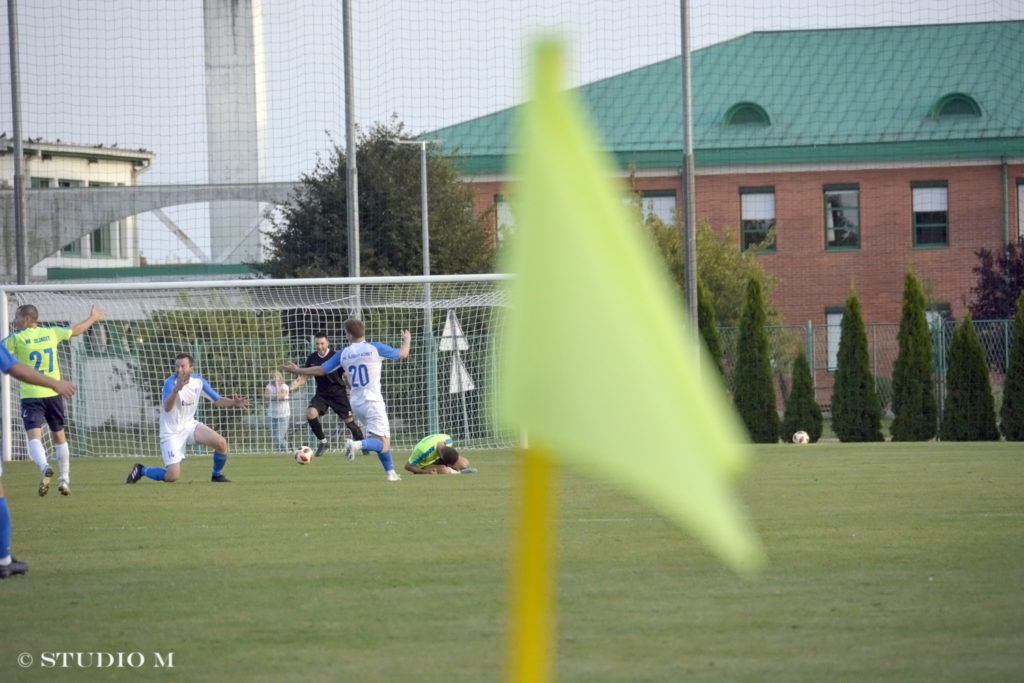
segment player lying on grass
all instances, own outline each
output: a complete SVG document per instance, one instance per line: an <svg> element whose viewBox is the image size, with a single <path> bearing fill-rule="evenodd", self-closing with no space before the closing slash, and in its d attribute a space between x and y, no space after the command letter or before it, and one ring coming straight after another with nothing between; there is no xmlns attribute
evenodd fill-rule
<svg viewBox="0 0 1024 683"><path fill-rule="evenodd" d="M26 383L50 388L62 397L71 398L77 389L72 383L47 376L28 366L18 362L17 358L0 344L0 371ZM5 579L13 575L23 574L28 571L29 565L14 558L10 551L12 532L11 520L2 484L3 466L0 458L0 579Z"/></svg>
<svg viewBox="0 0 1024 683"><path fill-rule="evenodd" d="M475 473L477 469L470 467L469 461L454 448L452 437L446 434L440 433L424 437L414 448L405 466L406 470L414 474L444 474Z"/></svg>
<svg viewBox="0 0 1024 683"><path fill-rule="evenodd" d="M137 462L125 482L132 485L143 477L170 483L178 480L180 476L180 464L185 458L186 445L199 444L214 448L212 481L216 483L226 483L230 481L222 474L228 452L227 440L211 428L195 419L200 397L205 397L219 408L249 408L249 399L245 397L226 398L217 393L203 377L191 374L194 366L194 360L189 353L179 353L175 360L175 374L166 380L163 387L160 417L160 439L162 456L165 467L146 467Z"/></svg>

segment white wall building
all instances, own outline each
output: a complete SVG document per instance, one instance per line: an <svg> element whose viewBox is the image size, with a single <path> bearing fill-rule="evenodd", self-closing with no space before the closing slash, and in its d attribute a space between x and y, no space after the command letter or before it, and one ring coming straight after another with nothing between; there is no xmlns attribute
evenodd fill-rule
<svg viewBox="0 0 1024 683"><path fill-rule="evenodd" d="M33 139L23 143L22 173L26 179L26 192L41 188L104 187L137 185L140 175L150 168L156 154L144 149L127 150L101 145L91 146ZM140 249L137 217L130 216L108 225L98 226L91 233L62 246L44 260L28 265L31 278L46 278L48 267L92 268L127 267L139 266ZM13 187L14 170L13 139L0 139L0 189L10 191Z"/></svg>

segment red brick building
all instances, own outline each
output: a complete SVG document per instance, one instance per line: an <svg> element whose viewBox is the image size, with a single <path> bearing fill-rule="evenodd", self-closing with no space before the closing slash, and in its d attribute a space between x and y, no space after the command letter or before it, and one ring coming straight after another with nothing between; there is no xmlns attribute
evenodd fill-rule
<svg viewBox="0 0 1024 683"><path fill-rule="evenodd" d="M973 296L975 253L980 247L997 248L1024 233L1024 21L946 25L754 33L695 52L692 59L696 218L735 235L738 249L761 241L772 227L775 240L759 259L782 283L772 299L787 325L834 323L854 282L867 324L899 321L904 274L911 265L925 288L930 305L960 318ZM681 197L681 61L676 58L580 87L577 91L626 179L632 167L651 209L670 218ZM509 219L507 161L514 147L515 108L429 133L456 157L467 181L475 184L477 211L494 211L496 232Z"/></svg>

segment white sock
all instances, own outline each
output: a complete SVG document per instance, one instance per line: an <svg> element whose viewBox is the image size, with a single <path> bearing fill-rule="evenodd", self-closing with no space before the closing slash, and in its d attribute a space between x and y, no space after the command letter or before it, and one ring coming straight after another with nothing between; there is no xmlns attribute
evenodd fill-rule
<svg viewBox="0 0 1024 683"><path fill-rule="evenodd" d="M68 481L69 481L70 469L70 451L68 443L57 444L53 447L59 464L60 477Z"/></svg>
<svg viewBox="0 0 1024 683"><path fill-rule="evenodd" d="M28 449L29 455L32 460L43 473L47 467L47 460L46 451L40 439L33 439L28 441Z"/></svg>
<svg viewBox="0 0 1024 683"><path fill-rule="evenodd" d="M0 558L0 566L7 566L12 563L12 558L9 554L4 558Z"/></svg>

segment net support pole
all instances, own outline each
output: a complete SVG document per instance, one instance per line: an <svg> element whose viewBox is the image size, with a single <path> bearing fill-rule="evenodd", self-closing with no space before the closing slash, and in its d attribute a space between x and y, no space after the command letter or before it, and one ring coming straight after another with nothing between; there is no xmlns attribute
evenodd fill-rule
<svg viewBox="0 0 1024 683"><path fill-rule="evenodd" d="M351 0L343 0L343 28L345 89L346 161L346 194L348 261L348 276L358 278L360 273L358 177L356 154L356 133L352 23L352 13ZM360 286L355 284L352 291L356 307L351 313L356 318L362 318Z"/></svg>
<svg viewBox="0 0 1024 683"><path fill-rule="evenodd" d="M12 108L14 217L16 278L18 284L26 284L28 279L27 242L25 231L25 190L23 164L23 136L21 116L20 86L17 7L16 0L8 0L9 56L11 79L10 91Z"/></svg>
<svg viewBox="0 0 1024 683"><path fill-rule="evenodd" d="M698 317L696 233L695 182L694 178L695 170L692 134L692 86L689 29L690 21L688 0L680 0L681 32L682 110L682 197L681 226L684 248L685 270L685 290L694 350L695 367L699 367L700 357Z"/></svg>
<svg viewBox="0 0 1024 683"><path fill-rule="evenodd" d="M428 433L437 433L439 429L437 373L437 350L432 331L432 317L431 284L427 281L424 288L424 313L423 330L426 347L426 380L428 419ZM424 276L430 276L429 223L427 157L427 141L420 141L421 232L422 246L422 267Z"/></svg>

